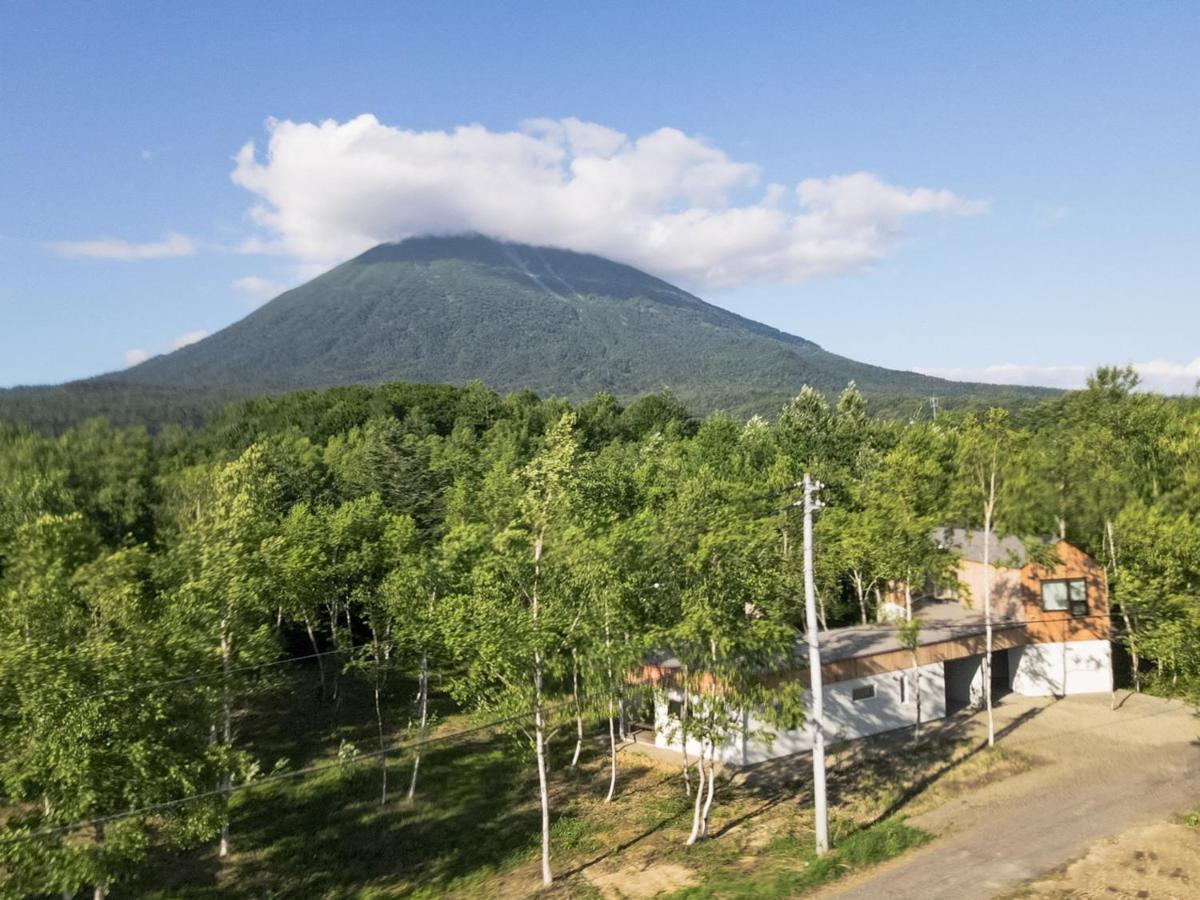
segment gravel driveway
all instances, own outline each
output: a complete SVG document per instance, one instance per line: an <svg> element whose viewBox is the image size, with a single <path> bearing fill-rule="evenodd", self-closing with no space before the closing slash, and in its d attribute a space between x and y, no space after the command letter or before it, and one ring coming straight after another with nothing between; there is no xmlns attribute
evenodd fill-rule
<svg viewBox="0 0 1200 900"><path fill-rule="evenodd" d="M1084 854L1095 840L1114 836L1138 824L1162 819L1200 807L1200 720L1192 707L1151 697L1121 694L1117 711L1111 711L1109 695L1077 696L1064 699L1009 697L995 710L997 730L1016 722L1000 743L1027 752L1047 761L1029 771L989 785L909 821L938 836L927 847L877 868L858 881L842 882L821 896L865 900L910 898L914 900L990 898L1013 889ZM982 735L982 716L976 716L973 727Z"/></svg>

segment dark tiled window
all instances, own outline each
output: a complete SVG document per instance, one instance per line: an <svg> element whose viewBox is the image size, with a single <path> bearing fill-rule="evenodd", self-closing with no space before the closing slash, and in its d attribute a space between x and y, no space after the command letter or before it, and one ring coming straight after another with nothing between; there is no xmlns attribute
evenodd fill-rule
<svg viewBox="0 0 1200 900"><path fill-rule="evenodd" d="M1042 597L1042 609L1048 611L1069 611L1075 616L1081 617L1088 615L1087 585L1085 579L1063 579L1041 581Z"/></svg>

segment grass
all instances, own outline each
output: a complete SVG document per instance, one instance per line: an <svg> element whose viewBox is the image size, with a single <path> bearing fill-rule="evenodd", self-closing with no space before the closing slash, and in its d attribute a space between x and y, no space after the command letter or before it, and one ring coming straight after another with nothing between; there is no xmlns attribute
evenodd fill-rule
<svg viewBox="0 0 1200 900"><path fill-rule="evenodd" d="M579 768L568 767L574 741L562 736L552 746L552 848L556 882L548 897L595 897L634 884L681 898L790 896L896 856L930 839L902 819L914 806L1027 767L1028 760L1002 751L978 752L951 727L915 746L902 740L855 743L830 756L833 852L818 859L814 854L808 766L793 761L721 782L707 840L686 848L692 812L678 767L629 750L622 751L616 801L602 802L607 788L606 747L600 739L587 746ZM380 767L372 760L235 794L232 810L232 854L218 861L211 846L191 851L159 850L137 881L114 890L113 896L190 900L302 897L350 898L527 896L539 887L540 819L533 762L508 736L484 731L461 741L432 746L424 753L416 803L404 802L412 759L399 753L389 761L391 800L379 804ZM241 728L267 770L283 756L293 769L335 759L346 740L368 753L375 746L369 690L346 681L340 706L315 701L308 675L283 684ZM393 683L387 719L395 726L404 726L412 685ZM441 729L453 732L472 724L443 697L434 697Z"/></svg>
<svg viewBox="0 0 1200 900"><path fill-rule="evenodd" d="M862 830L834 836L834 849L822 856L817 856L811 841L802 843L790 836L777 838L767 845L753 866L753 877L748 877L744 868L722 864L704 872L702 885L683 889L670 895L675 900L706 900L712 898L778 898L794 896L895 857L930 840L930 836L898 819L890 819Z"/></svg>

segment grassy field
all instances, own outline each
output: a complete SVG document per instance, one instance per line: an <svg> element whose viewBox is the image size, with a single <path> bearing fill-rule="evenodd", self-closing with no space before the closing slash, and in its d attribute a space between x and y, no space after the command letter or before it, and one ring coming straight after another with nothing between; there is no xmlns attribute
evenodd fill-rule
<svg viewBox="0 0 1200 900"><path fill-rule="evenodd" d="M568 897L790 897L923 844L929 837L903 821L908 810L1026 766L1025 759L969 746L952 720L916 747L904 736L835 748L830 760L833 853L819 859L814 856L808 774L804 762L782 762L720 783L708 841L686 848L692 813L678 766L630 747L622 750L618 796L612 804L602 803L607 783L603 740L591 739L578 769L568 767L573 741L563 735L552 745L553 849L556 884L546 895ZM141 880L114 891L114 896L185 898L524 896L539 892L536 774L530 757L509 737L490 730L426 750L416 802L404 801L411 759L398 754L389 764L390 800L380 805L381 766L372 759L246 790L234 796L231 857L219 862L212 847L191 851L159 850ZM240 726L268 770L283 756L291 769L336 759L347 741L366 753L374 749L372 713L366 686L345 681L340 704L316 701L308 675L285 682ZM473 721L437 697L438 731L445 733L470 727ZM388 719L403 727L408 716L409 685L394 684Z"/></svg>

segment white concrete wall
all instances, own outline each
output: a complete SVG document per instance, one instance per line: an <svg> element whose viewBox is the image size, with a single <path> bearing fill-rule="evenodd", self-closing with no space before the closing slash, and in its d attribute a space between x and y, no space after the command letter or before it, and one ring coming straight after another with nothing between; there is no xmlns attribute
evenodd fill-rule
<svg viewBox="0 0 1200 900"><path fill-rule="evenodd" d="M915 669L906 669L828 685L823 690L826 743L857 738L914 725L917 717ZM737 765L746 765L811 750L811 740L807 724L800 729L777 732L750 714L746 720L751 734L747 740L737 739L718 749L718 759ZM942 663L938 662L920 667L921 705L921 722L943 718L946 714L945 689ZM656 703L656 746L680 750L677 722L668 718L666 698L662 697ZM854 702L851 695L854 689L868 684L875 685L875 697ZM695 755L699 750L699 743L692 738L688 743L688 754ZM900 698L902 678L907 681L904 702ZM811 710L811 696L806 690L804 700L806 708ZM773 732L773 738L767 738L767 732Z"/></svg>
<svg viewBox="0 0 1200 900"><path fill-rule="evenodd" d="M1107 641L1093 640L1058 643L1035 644L1014 648L1009 651L1010 670L1013 675L1013 692L1029 696L1063 695L1108 692L1111 688L1111 645Z"/></svg>
<svg viewBox="0 0 1200 900"><path fill-rule="evenodd" d="M668 700L680 701L683 697L681 691L673 690L666 693L656 693L655 698L655 746L662 748L675 750L682 753L678 719L668 715ZM718 761L740 765L743 754L741 739L732 739L717 749L716 757ZM701 748L699 740L694 736L688 736L687 749L690 760L694 763L698 758ZM691 714L697 712L693 706Z"/></svg>

